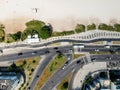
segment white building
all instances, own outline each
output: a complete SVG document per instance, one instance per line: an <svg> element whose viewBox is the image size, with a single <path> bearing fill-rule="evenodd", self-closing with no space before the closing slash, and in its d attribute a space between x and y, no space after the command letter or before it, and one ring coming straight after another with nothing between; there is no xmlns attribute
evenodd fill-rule
<svg viewBox="0 0 120 90"><path fill-rule="evenodd" d="M33 35L32 36L30 35L29 34L26 40L27 43L34 43L39 42L38 34Z"/></svg>

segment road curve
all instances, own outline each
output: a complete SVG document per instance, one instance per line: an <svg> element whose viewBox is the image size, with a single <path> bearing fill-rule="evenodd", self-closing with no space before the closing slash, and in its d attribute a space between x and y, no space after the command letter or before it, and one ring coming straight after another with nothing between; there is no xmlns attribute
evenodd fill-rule
<svg viewBox="0 0 120 90"><path fill-rule="evenodd" d="M75 60L74 60L68 65L67 66L65 69L59 69L46 83L40 90L51 90L57 86L67 75L75 69L80 68L84 65L88 63L90 63L87 59L87 57L85 56L80 58L79 58ZM96 61L93 62L105 62L109 61L120 60L120 55L118 54L119 55L113 54L103 55L99 54L101 55L90 55L90 57L91 59L96 58ZM77 64L78 59L79 61L80 59L81 63ZM109 56L111 59L108 59Z"/></svg>
<svg viewBox="0 0 120 90"><path fill-rule="evenodd" d="M56 54L55 52L51 53L50 53L47 55L45 57L42 61L40 59L40 62L37 68L34 73L34 75L31 80L31 82L28 86L28 90L34 90L35 87L39 79L40 76L41 78L42 72L43 72L45 68L53 58Z"/></svg>

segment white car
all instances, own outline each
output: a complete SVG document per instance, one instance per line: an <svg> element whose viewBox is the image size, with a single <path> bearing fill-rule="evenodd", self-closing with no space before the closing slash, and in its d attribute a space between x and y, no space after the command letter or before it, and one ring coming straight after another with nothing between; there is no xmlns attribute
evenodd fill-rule
<svg viewBox="0 0 120 90"><path fill-rule="evenodd" d="M70 58L71 60L70 56L67 58L69 62Z"/></svg>
<svg viewBox="0 0 120 90"><path fill-rule="evenodd" d="M37 52L37 51L35 51L31 53L33 54L31 55L35 55Z"/></svg>
<svg viewBox="0 0 120 90"><path fill-rule="evenodd" d="M96 49L94 50L98 52L99 50L100 49Z"/></svg>
<svg viewBox="0 0 120 90"><path fill-rule="evenodd" d="M62 69L65 69L65 66L63 66Z"/></svg>

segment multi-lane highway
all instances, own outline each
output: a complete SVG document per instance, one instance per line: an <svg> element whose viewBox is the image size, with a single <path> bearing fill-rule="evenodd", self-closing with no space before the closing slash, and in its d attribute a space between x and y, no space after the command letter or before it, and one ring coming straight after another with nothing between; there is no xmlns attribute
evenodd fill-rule
<svg viewBox="0 0 120 90"><path fill-rule="evenodd" d="M49 53L48 56L47 54L43 60L42 59L34 73L33 77L32 78L31 82L28 87L29 90L34 90L36 84L39 79L39 77L40 77L42 73L45 68L53 58L56 54L54 51L53 53Z"/></svg>
<svg viewBox="0 0 120 90"><path fill-rule="evenodd" d="M32 50L28 49L30 50L25 50L21 51L22 53L22 55L19 55L17 54L21 52L19 52L10 54L4 55L4 51L3 54L0 55L0 61L11 61L18 60L26 58L38 56L42 55L47 54L47 52L48 50L50 54L51 53L55 51L57 51L55 52L59 51L63 53L67 53L70 51L68 50L73 50L73 47L70 45L66 46L62 46L57 48L59 49L54 49L54 47L49 47L51 48L47 47L49 48L39 49L30 49ZM107 47L106 49L104 45L84 45L85 47L80 49L80 52L91 52L97 50L95 49L99 49L99 52L110 52L112 50L115 52L120 52L120 45L111 45L111 48L108 49Z"/></svg>
<svg viewBox="0 0 120 90"><path fill-rule="evenodd" d="M87 57L81 57L81 58L74 60L68 65L67 65L65 69L59 69L46 83L40 90L51 90L57 86L67 75L75 69L80 68L85 64L90 63L87 59ZM90 55L91 61L93 59L95 60L91 62L104 62L116 60L120 60L120 55L116 55L115 53L115 55L111 54L107 55ZM80 61L79 63L77 62ZM110 58L112 59L109 59Z"/></svg>
<svg viewBox="0 0 120 90"><path fill-rule="evenodd" d="M4 54L0 56L0 61L10 61L17 60L25 58L33 57L42 55L51 54L60 53L58 52L66 53L71 52L72 49L74 52L73 47L74 46L69 45L67 46L62 46L57 48L53 47L48 48L50 47L48 47L43 49L31 49L31 50L29 49L28 51L26 50L21 51L21 52L5 55ZM78 65L80 64L76 64L76 61L69 63L65 69L61 69L56 72L55 76L53 74L53 77L51 77L50 81L47 82L43 88L43 90L52 90L50 89L49 88L52 88L56 86L64 77L74 69L78 67L76 66L80 67L84 64ZM115 51L116 52L120 52L120 47L118 44L117 46L115 45L110 46L110 48L105 48L105 46L103 45L84 45L84 47L83 49L82 47L80 52L89 52L96 51L96 49L98 50L99 48L99 52L110 52L111 49ZM101 55L102 56L98 55L92 55L91 57L93 61L101 61L114 60L118 60L120 59L119 55L105 55L107 56L103 55L105 56ZM42 67L40 66L38 70L36 72L31 82L30 87L32 86L34 89L34 86L37 81L35 77L35 75L39 75L39 77L41 76L42 72L44 69L45 68L39 69ZM87 59L84 58L86 64ZM47 61L46 62L43 63L46 63L47 62L48 59L43 61ZM50 55L51 57L53 56L51 55ZM59 75L60 78L58 78ZM50 83L51 81L52 83L52 84ZM31 90L33 90L32 87ZM21 53L23 54L18 54ZM48 89L48 85L49 87ZM60 76L61 75L63 76ZM56 78L57 77L57 80ZM55 81L54 79L55 78Z"/></svg>
<svg viewBox="0 0 120 90"><path fill-rule="evenodd" d="M52 53L59 50L59 51L64 52L67 50L71 49L73 47L71 46L62 46L61 48L60 46L58 50L57 50L52 47L53 48L36 49L32 49L26 50L27 49L20 51L22 52L17 52L10 54L5 54L5 56L3 51L3 54L0 55L0 62L7 61L13 61L22 59L27 58L38 56L43 55L47 55L48 53ZM18 54L21 53L23 54ZM65 48L65 49L64 50L64 48Z"/></svg>

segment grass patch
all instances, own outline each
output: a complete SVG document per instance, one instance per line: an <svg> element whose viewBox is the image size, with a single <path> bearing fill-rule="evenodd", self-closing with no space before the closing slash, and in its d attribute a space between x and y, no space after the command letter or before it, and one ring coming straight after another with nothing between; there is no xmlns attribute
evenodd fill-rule
<svg viewBox="0 0 120 90"><path fill-rule="evenodd" d="M94 42L94 44L103 44L103 41L97 41L99 42Z"/></svg>
<svg viewBox="0 0 120 90"><path fill-rule="evenodd" d="M90 52L90 54L111 54L113 53L107 52Z"/></svg>
<svg viewBox="0 0 120 90"><path fill-rule="evenodd" d="M73 59L76 59L80 57L85 56L85 54L73 54Z"/></svg>
<svg viewBox="0 0 120 90"><path fill-rule="evenodd" d="M54 43L49 45L50 46L57 46L62 44L59 42L58 43Z"/></svg>
<svg viewBox="0 0 120 90"><path fill-rule="evenodd" d="M52 36L62 36L75 34L74 30L69 30L71 31L66 31L58 32L54 32L53 31Z"/></svg>
<svg viewBox="0 0 120 90"><path fill-rule="evenodd" d="M19 67L24 69L25 70L26 78L26 83L23 85L22 86L19 90L26 90L28 85L29 85L29 83L32 77L34 71L40 60L40 57L36 57L32 58L29 58L24 60L20 60L16 62L16 65Z"/></svg>
<svg viewBox="0 0 120 90"><path fill-rule="evenodd" d="M68 74L66 78L57 86L57 90L67 90L68 89L68 85L72 75L70 74Z"/></svg>
<svg viewBox="0 0 120 90"><path fill-rule="evenodd" d="M120 44L120 41L113 41L113 44Z"/></svg>
<svg viewBox="0 0 120 90"><path fill-rule="evenodd" d="M66 57L63 55L57 55L54 60L51 61L48 66L47 66L42 74L42 75L39 80L35 88L35 90L40 90L40 89L51 76L66 62Z"/></svg>

